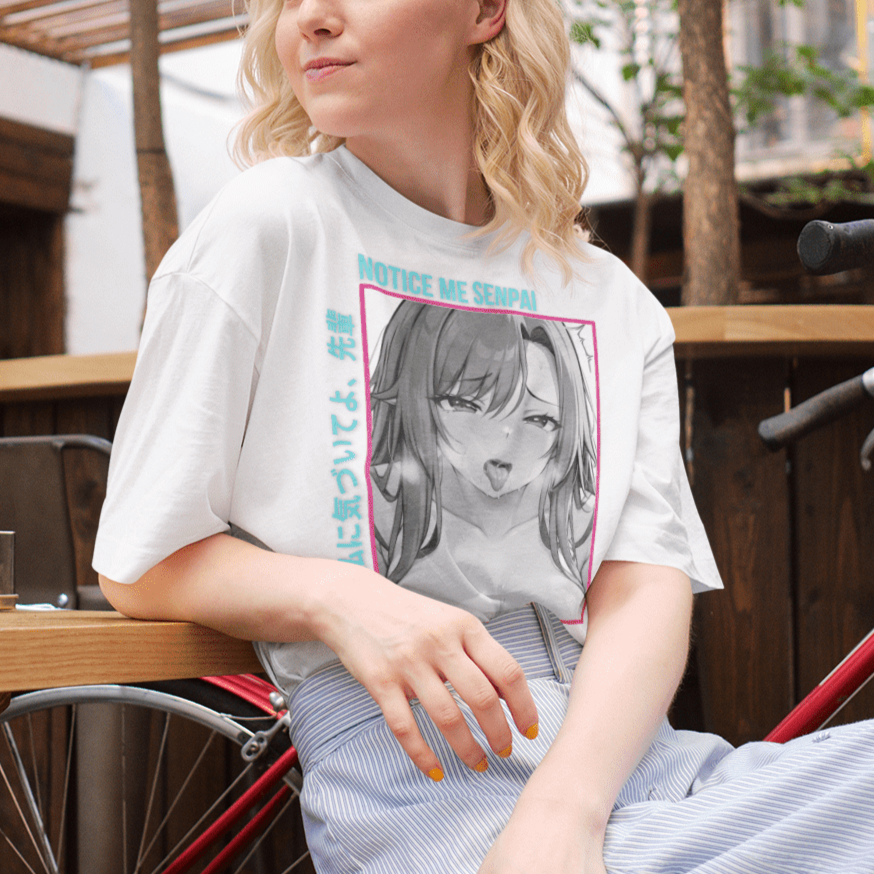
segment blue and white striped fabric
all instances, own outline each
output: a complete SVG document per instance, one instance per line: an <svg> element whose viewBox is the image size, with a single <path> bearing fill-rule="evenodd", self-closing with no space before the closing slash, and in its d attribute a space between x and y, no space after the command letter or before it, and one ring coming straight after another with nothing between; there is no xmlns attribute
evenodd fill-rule
<svg viewBox="0 0 874 874"><path fill-rule="evenodd" d="M488 630L517 658L524 668L538 708L540 734L534 742L518 739L509 760L490 755L488 770L480 775L461 764L418 704L412 704L419 728L445 768L445 780L434 784L412 765L386 726L375 703L341 666L328 667L308 678L292 698L292 738L299 751L305 775L302 805L309 846L319 874L474 874L509 817L521 789L555 737L567 708L570 674L581 649L559 623L543 611L526 608L490 621ZM874 874L874 721L821 732L784 744L755 743L736 749L714 735L674 730L665 722L652 746L621 792L608 827L604 861L612 874ZM464 703L460 703L478 740L489 749Z"/></svg>

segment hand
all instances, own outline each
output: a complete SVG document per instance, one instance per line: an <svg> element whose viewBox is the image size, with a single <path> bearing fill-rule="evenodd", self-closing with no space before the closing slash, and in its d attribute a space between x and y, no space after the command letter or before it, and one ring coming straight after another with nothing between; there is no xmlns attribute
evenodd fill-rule
<svg viewBox="0 0 874 874"><path fill-rule="evenodd" d="M520 733L531 732L538 720L536 707L519 663L491 637L482 623L468 612L404 589L368 569L326 561L324 584L320 586L313 627L317 637L331 647L351 674L366 688L384 713L387 724L415 765L434 780L443 779L443 767L420 734L408 701L416 697L456 753L469 768L484 770L487 765L486 753L473 736L455 699L444 684L448 681L472 711L494 753L509 756L513 736L499 699L504 699Z"/></svg>
<svg viewBox="0 0 874 874"><path fill-rule="evenodd" d="M477 874L607 874L603 859L603 833L595 828L589 829L567 802L532 796L524 790L508 823L491 848Z"/></svg>

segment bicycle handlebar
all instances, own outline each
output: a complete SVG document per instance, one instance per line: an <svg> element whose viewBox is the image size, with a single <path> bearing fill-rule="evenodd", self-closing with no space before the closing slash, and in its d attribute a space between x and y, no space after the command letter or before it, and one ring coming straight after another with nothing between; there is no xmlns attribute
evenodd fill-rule
<svg viewBox="0 0 874 874"><path fill-rule="evenodd" d="M815 275L831 274L874 263L874 219L866 219L847 223L837 224L818 220L809 222L800 233L797 244L797 249L800 260L808 272Z"/></svg>
<svg viewBox="0 0 874 874"><path fill-rule="evenodd" d="M770 450L776 450L817 428L833 421L867 399L874 397L874 367L863 374L832 387L802 403L787 412L768 418L760 423L758 433Z"/></svg>

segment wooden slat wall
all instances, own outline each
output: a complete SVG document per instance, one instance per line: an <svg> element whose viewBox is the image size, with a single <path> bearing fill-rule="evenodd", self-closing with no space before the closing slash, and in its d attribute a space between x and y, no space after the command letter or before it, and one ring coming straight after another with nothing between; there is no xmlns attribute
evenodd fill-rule
<svg viewBox="0 0 874 874"><path fill-rule="evenodd" d="M738 743L761 738L848 653L874 625L874 473L863 473L858 459L861 443L874 425L874 404L800 441L791 451L769 452L760 443L755 428L761 419L782 411L787 387L795 404L872 366L873 354L863 358L758 358L691 361L691 368L680 362L681 397L686 415L691 416L691 436L693 491L726 585L725 593L705 593L696 599L694 664L701 714L681 696L680 705L691 713L691 727L704 727ZM836 724L874 715L874 687L872 683L835 719Z"/></svg>
<svg viewBox="0 0 874 874"><path fill-rule="evenodd" d="M781 410L786 364L782 359L693 361L690 371L683 367L684 389L684 416L691 416L691 459L689 466L694 495L726 586L725 592L703 594L696 599L696 651L704 726L733 740L760 738L791 709L791 579L790 575L789 494L782 460L765 449L755 432L759 420Z"/></svg>

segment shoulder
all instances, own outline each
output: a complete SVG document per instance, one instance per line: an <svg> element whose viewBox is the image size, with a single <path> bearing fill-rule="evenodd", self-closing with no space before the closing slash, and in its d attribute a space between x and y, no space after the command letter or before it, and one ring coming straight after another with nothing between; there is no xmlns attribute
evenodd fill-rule
<svg viewBox="0 0 874 874"><path fill-rule="evenodd" d="M327 195L333 183L334 175L331 171L332 160L329 155L320 154L307 157L279 157L266 160L250 167L228 182L204 212L207 220L213 220L217 217L238 217L242 219L257 220L264 216L269 217L292 215L313 201L318 201Z"/></svg>
<svg viewBox="0 0 874 874"><path fill-rule="evenodd" d="M330 203L342 201L342 195L337 189L338 182L329 155L317 155L304 158L281 157L267 160L247 169L228 182L183 232L162 263L159 274L175 272L196 272L203 258L220 260L232 254L237 259L255 258L260 260L267 252L273 257L292 248L305 249L314 230L324 223L322 215Z"/></svg>

